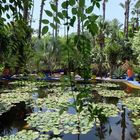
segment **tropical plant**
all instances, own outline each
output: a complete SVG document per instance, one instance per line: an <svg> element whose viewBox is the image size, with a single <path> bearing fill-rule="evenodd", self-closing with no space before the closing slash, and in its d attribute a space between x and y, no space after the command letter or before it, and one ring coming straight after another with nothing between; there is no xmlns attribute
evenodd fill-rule
<svg viewBox="0 0 140 140"><path fill-rule="evenodd" d="M117 60L118 62L120 55L119 57L119 52L121 52L121 46L115 42L111 43L108 43L105 49L106 55L107 53L107 58L110 68L110 74L112 77L113 72L115 69L117 65Z"/></svg>
<svg viewBox="0 0 140 140"><path fill-rule="evenodd" d="M5 59L5 56L8 54L9 50L8 46L9 42L8 30L7 30L6 26L3 21L4 20L0 19L0 55L1 63L3 63Z"/></svg>
<svg viewBox="0 0 140 140"><path fill-rule="evenodd" d="M124 75L125 71L120 67L119 67L115 69L113 73L115 77L115 78L120 79L124 78Z"/></svg>
<svg viewBox="0 0 140 140"><path fill-rule="evenodd" d="M139 56L140 51L139 47L140 43L140 31L136 33L134 39L133 37L132 47L135 55L138 55L137 59L139 63L140 55Z"/></svg>
<svg viewBox="0 0 140 140"><path fill-rule="evenodd" d="M20 20L16 22L15 22L13 26L12 25L10 29L11 33L9 36L9 38L10 42L8 46L10 46L10 51L9 56L7 61L11 62L10 59L15 58L15 64L16 65L12 66L14 64L10 63L10 66L15 67L19 67L20 69L24 69L24 70L26 69L26 65L29 60L32 56L32 50L31 46L30 37L32 31L30 27L27 26L26 22L22 21L24 20Z"/></svg>

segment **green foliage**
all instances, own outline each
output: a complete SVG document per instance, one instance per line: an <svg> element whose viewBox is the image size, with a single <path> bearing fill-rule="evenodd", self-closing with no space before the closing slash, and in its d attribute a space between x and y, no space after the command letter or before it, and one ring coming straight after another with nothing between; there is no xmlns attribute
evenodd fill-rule
<svg viewBox="0 0 140 140"><path fill-rule="evenodd" d="M44 26L42 30L42 35L46 34L47 33L49 28L47 27L49 26ZM45 23L46 23L46 22L45 21Z"/></svg>
<svg viewBox="0 0 140 140"><path fill-rule="evenodd" d="M137 75L140 76L140 66L138 65L134 65L133 68L135 74L139 74Z"/></svg>
<svg viewBox="0 0 140 140"><path fill-rule="evenodd" d="M94 16L92 14L93 9L95 5L98 7L99 7L99 1L91 1L91 6L85 9L85 1L81 0L77 3L77 1L75 0L66 0L68 1L63 1L61 5L62 9L61 11L57 12L57 5L50 3L51 8L55 13L55 15L53 15L53 12L48 10L45 10L46 14L50 17L54 17L53 18L55 22L55 23L60 24L61 24L61 19L65 19L69 20L63 25L66 25L69 29L69 27L73 27L74 24L76 20L76 17L80 17L83 22L85 22L87 20L88 24L85 24L85 28L86 26L87 28L94 36L97 31L97 27L95 23L95 21L97 18L95 19L94 17L92 20L90 16ZM68 13L68 10L67 10L70 5L72 7L71 14L72 12L72 16L70 18L70 13ZM86 18L86 15L84 13L85 10L87 14L88 13L90 18ZM56 27L50 23L50 26L54 29L56 29ZM78 4L79 8L76 8Z"/></svg>
<svg viewBox="0 0 140 140"><path fill-rule="evenodd" d="M125 104L129 109L134 111L135 112L133 113L138 112L140 111L139 105L140 107L140 97L128 97L130 98L123 99L124 106Z"/></svg>
<svg viewBox="0 0 140 140"><path fill-rule="evenodd" d="M128 108L128 109L132 110L132 120L134 125L137 126L138 130L138 135L140 131L139 127L140 129L140 119L139 114L140 110L139 105L140 107L140 97L128 97L130 98L123 99L124 106L125 104Z"/></svg>
<svg viewBox="0 0 140 140"><path fill-rule="evenodd" d="M18 139L27 140L31 140L32 139L33 140L38 138L40 134L37 132L31 130L27 131L25 130L23 130L19 132L15 135L12 135L8 136L0 137L1 140L20 140Z"/></svg>
<svg viewBox="0 0 140 140"><path fill-rule="evenodd" d="M107 54L107 58L110 68L110 73L112 77L112 75L114 70L116 69L117 63L120 58L120 53L122 49L120 45L118 44L116 43L118 42L111 43L110 41L109 45L108 43L105 49L105 53Z"/></svg>
<svg viewBox="0 0 140 140"><path fill-rule="evenodd" d="M112 83L98 83L95 88L95 90L97 90L99 95L103 96L104 97L112 97L123 98L127 96L127 94L123 91L119 89L120 87L120 85Z"/></svg>
<svg viewBox="0 0 140 140"><path fill-rule="evenodd" d="M104 90L98 89L98 93L103 96L106 97L114 97L121 98L126 96L126 93L124 91L118 90Z"/></svg>
<svg viewBox="0 0 140 140"><path fill-rule="evenodd" d="M88 117L89 112L86 110L84 110L84 111L80 113L79 120L81 121L78 121L77 114L69 114L65 112L63 114L59 115L59 112L53 112L39 113L35 113L31 114L31 116L26 119L30 126L34 128L37 128L40 132L44 132L53 131L55 135L58 135L62 133L62 132L66 134L69 133L75 134L79 134L80 133L85 134L90 131L93 126L93 122L89 122L89 115ZM107 116L112 114L116 113L116 109L114 112L113 109L114 110L112 105L105 106L105 104L101 105L97 104L99 105L94 105L92 106L93 108L98 108L98 110L102 108L103 112L102 111L103 115L105 113ZM96 115L92 117L96 118L94 117L99 117L100 115L98 116L97 112L94 112L94 115ZM98 125L99 121L99 120L97 120L96 122ZM94 110L96 109L92 109ZM92 119L93 121L93 118Z"/></svg>
<svg viewBox="0 0 140 140"><path fill-rule="evenodd" d="M15 104L20 103L22 101L26 102L28 105L28 103L30 99L30 97L28 93L22 93L18 92L20 93L7 93L1 94L0 103L0 115L1 115L6 112L10 110L14 105L15 107Z"/></svg>
<svg viewBox="0 0 140 140"><path fill-rule="evenodd" d="M54 138L56 137L50 137L49 135L45 134L41 134L38 132L31 130L25 131L27 130L23 130L17 133L18 134L7 136L1 137L0 136L1 140L20 140L18 139L27 140L36 140L34 139L43 140L63 140L59 137Z"/></svg>
<svg viewBox="0 0 140 140"><path fill-rule="evenodd" d="M119 67L115 69L113 73L115 77L115 78L119 79L123 79L122 78L125 72L121 67Z"/></svg>
<svg viewBox="0 0 140 140"><path fill-rule="evenodd" d="M139 49L140 43L140 31L138 32L137 32L133 40L132 47L134 51L135 54L138 55L137 59L138 59L139 61L140 57L139 53L140 55L140 47Z"/></svg>
<svg viewBox="0 0 140 140"><path fill-rule="evenodd" d="M67 9L69 2L68 1L64 1L61 6L62 6L63 9Z"/></svg>
<svg viewBox="0 0 140 140"><path fill-rule="evenodd" d="M38 131L43 132L53 131L54 134L57 135L61 134L62 132L66 134L68 133L77 134L81 133L85 134L89 131L90 131L93 126L93 123L97 123L95 124L98 125L102 122L106 121L106 117L113 116L117 114L118 110L115 105L110 104L108 105L104 103L100 103L96 104L92 103L90 104L88 101L89 93L89 89L86 90L81 87L82 91L78 92L71 91L66 88L63 91L60 87L56 87L48 90L48 94L46 99L37 99L36 102L38 107L41 108L47 108L47 112L41 112L33 113L26 119L30 127L35 128L37 128ZM72 113L72 114L67 112L70 107L74 108L76 112ZM32 107L37 106L33 102ZM81 107L81 103L83 104Z"/></svg>
<svg viewBox="0 0 140 140"><path fill-rule="evenodd" d="M0 17L3 17L0 19L6 20L6 18L10 19L12 18L16 20L22 19L23 17L23 13L22 13L25 7L28 7L26 8L31 9L32 5L32 0L27 1L23 0L16 0L18 1L10 0L3 0L1 1L0 2ZM5 14L6 16L6 17L4 16Z"/></svg>
<svg viewBox="0 0 140 140"><path fill-rule="evenodd" d="M53 15L51 11L47 10L45 10L45 13L50 17L54 16Z"/></svg>
<svg viewBox="0 0 140 140"><path fill-rule="evenodd" d="M0 56L1 62L3 62L5 58L5 55L9 54L8 53L8 49L9 51L8 47L9 41L10 43L8 33L9 33L6 26L2 20L0 18Z"/></svg>
<svg viewBox="0 0 140 140"><path fill-rule="evenodd" d="M93 6L89 6L86 10L87 15L88 14L92 12L94 7Z"/></svg>
<svg viewBox="0 0 140 140"><path fill-rule="evenodd" d="M74 6L76 2L75 0L69 0L69 4L70 6Z"/></svg>

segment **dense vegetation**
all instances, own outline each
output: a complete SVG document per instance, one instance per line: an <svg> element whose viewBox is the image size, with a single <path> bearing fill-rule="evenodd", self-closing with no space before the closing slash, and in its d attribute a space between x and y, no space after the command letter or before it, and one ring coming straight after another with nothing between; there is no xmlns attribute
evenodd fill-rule
<svg viewBox="0 0 140 140"><path fill-rule="evenodd" d="M96 90L101 97L109 97L113 96L122 101L123 106L121 111L125 111L124 106L131 110L134 110L132 114L132 120L135 126L139 126L139 104L140 106L139 97L129 97L125 92L118 90L108 90L107 87L116 88L119 86L107 83L99 84L95 86L86 84L90 78L94 75L101 77L109 76L112 78L122 78L126 72L124 65L127 61L133 66L134 72L140 75L140 48L140 28L139 24L140 4L140 0L125 0L125 3L121 3L120 5L124 10L125 19L123 25L116 19L110 21L106 20L106 5L109 0L92 0L88 3L84 0L50 0L48 9L44 9L45 3L49 2L45 0L41 0L39 26L37 32L32 26L34 10L34 0L0 0L0 75L3 75L3 69L10 69L11 75L20 75L19 81L9 84L13 86L10 90L2 89L0 96L0 115L8 111L20 102L25 102L27 106L33 108L37 103L40 108L43 106L50 110L43 113L35 112L31 113L26 119L28 126L29 131L22 130L15 135L7 136L3 137L2 139L40 139L61 139L61 134L65 134L69 133L76 134L84 134L88 132L92 129L94 122L101 130L102 124L106 122L108 117L116 115L119 111L115 104L109 105L105 103L97 102L95 98L91 95L92 89ZM45 77L41 73L48 71L52 73L58 69L62 69L65 71L64 76L60 77L59 87L41 82L35 81L39 78ZM49 94L42 99L38 98L37 101L32 100L32 95L29 94L36 91L36 88L40 88L47 85ZM84 80L82 85L78 86L75 80L75 75L80 75ZM98 16L94 11L95 6L97 8L102 8L103 14ZM72 115L66 112L70 107L74 108L76 113ZM64 35L59 36L59 31L63 26L64 30ZM49 134L43 135L49 131L53 131L53 137ZM73 33L70 32L72 28L76 29L77 31ZM22 76L28 76L26 83ZM43 14L46 14L47 19L43 19ZM69 102L70 98L74 100L73 102ZM132 16L130 20L130 12ZM34 73L36 75L29 75Z"/></svg>

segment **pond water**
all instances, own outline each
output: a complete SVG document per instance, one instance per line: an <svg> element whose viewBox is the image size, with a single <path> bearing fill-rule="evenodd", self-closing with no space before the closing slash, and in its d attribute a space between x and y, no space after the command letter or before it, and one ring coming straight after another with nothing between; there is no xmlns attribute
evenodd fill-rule
<svg viewBox="0 0 140 140"><path fill-rule="evenodd" d="M131 111L130 111L125 107L123 106L121 101L119 98L113 97L105 97L99 96L97 95L99 101L110 104L116 104L120 111L116 117L108 117L107 122L98 126L95 125L97 124L93 124L93 128L86 134L62 134L61 137L64 140L137 140L138 132L137 133L137 128L133 126L130 116ZM15 134L19 131L23 129L26 129L27 124L24 120L29 114L33 112L37 112L41 111L42 112L46 112L48 108L44 107L40 108L36 102L37 98L43 98L47 96L48 92L47 88L41 88L40 90L36 91L32 94L32 98L36 104L37 105L32 108L27 108L24 102L22 102L18 104L7 112L0 116L0 136ZM140 90L131 89L129 92L126 86L121 84L122 85L118 88L121 90L125 90L130 95L132 91L134 95L140 93ZM68 113L73 114L75 114L76 110L72 107L68 107ZM110 90L114 90L116 88L110 88ZM73 102L73 99L70 99L70 102ZM136 95L135 95L133 96L138 96Z"/></svg>
<svg viewBox="0 0 140 140"><path fill-rule="evenodd" d="M23 120L26 118L27 109L26 111L25 103L23 102L20 103L16 105L17 106L11 108L11 110L7 112L0 116L0 136L8 135L17 133L19 131L23 129L23 126L27 125L25 124L27 123Z"/></svg>

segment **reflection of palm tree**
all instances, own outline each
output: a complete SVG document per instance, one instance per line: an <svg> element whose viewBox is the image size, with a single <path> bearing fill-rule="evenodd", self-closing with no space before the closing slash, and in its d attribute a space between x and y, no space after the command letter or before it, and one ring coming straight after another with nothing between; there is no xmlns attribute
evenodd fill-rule
<svg viewBox="0 0 140 140"><path fill-rule="evenodd" d="M97 129L96 128L97 132L96 136L98 136L100 140L105 139L105 133L108 131L106 127L105 128L105 124L104 126L101 122L100 125Z"/></svg>
<svg viewBox="0 0 140 140"><path fill-rule="evenodd" d="M125 140L126 135L125 134L128 123L127 121L126 123L126 109L122 104L122 108L121 119L116 123L117 125L121 124L122 132L122 137L121 135L122 140Z"/></svg>
<svg viewBox="0 0 140 140"><path fill-rule="evenodd" d="M97 131L96 136L98 136L100 140L105 139L106 134L108 131L109 135L110 135L112 131L111 126L106 116L104 115L99 114L98 117L98 118L100 121L100 125L97 127L96 128ZM105 125L108 124L108 126Z"/></svg>
<svg viewBox="0 0 140 140"><path fill-rule="evenodd" d="M125 117L126 115L126 111L124 107L122 105L122 109L123 111L121 115L122 119L121 123L122 131L122 140L125 140L125 130L127 126L126 125L126 121Z"/></svg>

